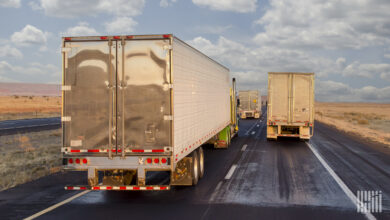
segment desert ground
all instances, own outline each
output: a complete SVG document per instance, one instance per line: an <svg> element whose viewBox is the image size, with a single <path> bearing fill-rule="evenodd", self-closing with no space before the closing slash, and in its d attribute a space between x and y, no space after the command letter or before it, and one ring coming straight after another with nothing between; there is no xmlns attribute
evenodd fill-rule
<svg viewBox="0 0 390 220"><path fill-rule="evenodd" d="M23 119L30 118L56 117L60 117L61 108L61 97L51 96L25 96L14 95L10 96L0 96L0 121L3 120Z"/></svg>
<svg viewBox="0 0 390 220"><path fill-rule="evenodd" d="M341 130L351 133L385 144L390 147L390 104L368 103L332 103L316 102L315 107L315 119L319 121L333 126Z"/></svg>
<svg viewBox="0 0 390 220"><path fill-rule="evenodd" d="M55 130L49 130L38 132L34 132L22 134L8 135L0 136L0 177L0 191L41 177L51 173L60 171L61 161L61 132L60 128Z"/></svg>

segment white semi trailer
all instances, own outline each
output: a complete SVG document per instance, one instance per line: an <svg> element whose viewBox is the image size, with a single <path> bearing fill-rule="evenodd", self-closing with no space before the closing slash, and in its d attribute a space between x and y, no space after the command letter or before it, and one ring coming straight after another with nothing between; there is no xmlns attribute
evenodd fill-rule
<svg viewBox="0 0 390 220"><path fill-rule="evenodd" d="M297 137L308 140L313 134L314 130L314 73L273 72L270 72L268 75L268 94L267 117L267 139L271 139L275 140L279 137L283 136L288 137Z"/></svg>
<svg viewBox="0 0 390 220"><path fill-rule="evenodd" d="M240 91L239 92L239 112L240 118L244 119L247 118L260 118L261 114L262 114L261 107L261 98L260 91L256 90L248 90L244 91L242 90Z"/></svg>
<svg viewBox="0 0 390 220"><path fill-rule="evenodd" d="M228 148L231 139L238 131L236 114L235 81L231 82L228 69L172 35L99 36L93 37L64 37L62 42L63 82L62 91L63 169L88 171L88 184L76 186L65 186L66 190L168 190L173 185L195 185L204 173L204 159L202 144L213 143L215 147ZM160 172L169 173L168 183L159 184L148 180L148 172Z"/></svg>

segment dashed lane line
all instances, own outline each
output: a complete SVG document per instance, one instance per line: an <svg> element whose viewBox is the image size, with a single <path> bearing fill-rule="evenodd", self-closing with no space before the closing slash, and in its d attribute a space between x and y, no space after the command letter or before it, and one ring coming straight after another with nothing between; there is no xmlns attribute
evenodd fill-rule
<svg viewBox="0 0 390 220"><path fill-rule="evenodd" d="M229 171L225 177L225 180L227 180L231 178L234 172L237 167L237 165L236 164L232 165L232 166Z"/></svg>

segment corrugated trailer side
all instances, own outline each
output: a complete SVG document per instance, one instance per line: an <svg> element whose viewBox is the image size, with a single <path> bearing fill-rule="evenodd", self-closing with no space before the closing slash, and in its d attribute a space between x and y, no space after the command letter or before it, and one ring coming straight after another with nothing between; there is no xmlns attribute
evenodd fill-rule
<svg viewBox="0 0 390 220"><path fill-rule="evenodd" d="M173 38L173 45L172 57L173 81L173 121L174 147L175 161L180 161L182 158L217 134L230 124L230 83L229 70L188 45L177 38Z"/></svg>
<svg viewBox="0 0 390 220"><path fill-rule="evenodd" d="M267 117L267 139L275 139L279 136L296 137L303 139L308 139L313 135L314 119L314 73L298 73L284 72L278 73L270 72L268 75L268 94Z"/></svg>

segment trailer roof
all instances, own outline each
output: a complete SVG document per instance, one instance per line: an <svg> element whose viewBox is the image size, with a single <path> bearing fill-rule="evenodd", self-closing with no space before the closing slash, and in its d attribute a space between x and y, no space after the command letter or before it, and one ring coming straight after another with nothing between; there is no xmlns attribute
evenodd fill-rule
<svg viewBox="0 0 390 220"><path fill-rule="evenodd" d="M186 45L190 47L201 54L215 63L219 65L224 68L230 72L229 68L226 67L203 53L172 34L152 34L150 35L122 35L92 36L87 36L67 37L62 37L63 41L63 42L76 41L92 41L97 40L101 41L118 40L126 39L127 40L139 40L158 39L168 39L170 38L175 39Z"/></svg>
<svg viewBox="0 0 390 220"><path fill-rule="evenodd" d="M310 73L296 72L268 72L268 74L295 74L310 75L314 75L314 73Z"/></svg>

